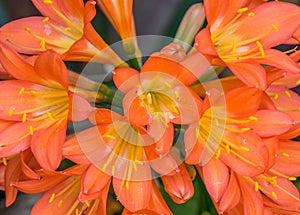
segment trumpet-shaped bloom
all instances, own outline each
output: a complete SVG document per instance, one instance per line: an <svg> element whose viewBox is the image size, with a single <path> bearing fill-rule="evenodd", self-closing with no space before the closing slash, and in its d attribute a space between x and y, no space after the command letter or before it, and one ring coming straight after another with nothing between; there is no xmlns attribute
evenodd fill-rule
<svg viewBox="0 0 300 215"><path fill-rule="evenodd" d="M292 4L280 2L267 2L248 10L248 5L249 1L212 1L208 0L204 2L208 26L199 32L195 40L195 45L199 52L211 56L213 65L227 65L237 77L246 84L251 86L255 86L266 89L266 75L264 69L260 64L269 64L295 73L300 71L296 65L288 56L281 52L271 48L286 42L300 26L300 8Z"/></svg>
<svg viewBox="0 0 300 215"><path fill-rule="evenodd" d="M133 212L144 210L148 205L151 198L152 182L151 167L162 175L168 174L172 175L176 173L177 165L175 160L170 155L158 156L154 147L156 143L142 126L134 126L127 122L125 118L107 109L99 109L96 113L95 117L90 120L97 125L77 134L66 142L64 146L63 153L65 157L79 164L91 164L95 166L93 170L103 172L102 177L108 180L112 179L113 188L120 201L128 211ZM174 141L168 136L163 136L161 141L165 143ZM173 127L168 128L173 132ZM168 134L171 132L165 132Z"/></svg>
<svg viewBox="0 0 300 215"><path fill-rule="evenodd" d="M115 66L120 65L122 62L118 56L112 51L101 37L97 33L92 26L91 21L94 17L96 13L95 7L96 1L87 1L85 6L82 0L67 1L49 0L33 0L33 3L43 16L36 16L24 18L10 22L0 28L1 41L9 42L19 52L27 54L38 54L48 49L52 49L61 54L65 60L84 61L94 61L111 64Z"/></svg>
<svg viewBox="0 0 300 215"><path fill-rule="evenodd" d="M0 98L1 102L0 117L6 125L9 120L10 124L0 132L1 140L1 157L7 157L18 153L30 147L36 158L42 167L46 169L56 169L61 161L62 155L61 149L66 136L66 127L68 120L81 120L91 112L91 108L89 104L79 97L70 93L71 98L70 100L68 89L68 81L67 70L60 57L52 51L48 51L40 55L36 60L33 66L27 62L13 51L5 46L1 45L0 50L1 62L7 72L17 79L4 81L0 82ZM69 115L69 109L80 100L85 114L76 114L76 111Z"/></svg>

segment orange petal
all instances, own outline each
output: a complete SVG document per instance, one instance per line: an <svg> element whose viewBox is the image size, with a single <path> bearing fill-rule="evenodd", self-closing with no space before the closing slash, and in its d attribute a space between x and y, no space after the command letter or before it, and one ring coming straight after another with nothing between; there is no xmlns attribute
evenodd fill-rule
<svg viewBox="0 0 300 215"><path fill-rule="evenodd" d="M247 123L246 126L252 128L256 133L262 137L266 137L278 135L282 134L287 131L292 127L293 123L293 121L291 117L285 113L273 110L258 110L253 116L257 118L257 120L251 120L251 122Z"/></svg>
<svg viewBox="0 0 300 215"><path fill-rule="evenodd" d="M20 159L21 158L17 157L8 162L5 173L5 183L6 201L6 207L10 206L15 200L16 199L18 190L13 186L10 185L12 184L10 183L19 181L21 174L21 166Z"/></svg>
<svg viewBox="0 0 300 215"><path fill-rule="evenodd" d="M225 211L229 211L233 208L239 203L241 195L239 185L236 178L235 174L232 172L230 176L230 178L228 186L223 195L218 208L219 213L221 214Z"/></svg>
<svg viewBox="0 0 300 215"><path fill-rule="evenodd" d="M75 94L71 94L70 92L70 96L69 115L69 119L73 121L82 121L86 119L93 113L93 109L89 103L83 98Z"/></svg>
<svg viewBox="0 0 300 215"><path fill-rule="evenodd" d="M137 70L130 68L117 68L112 72L113 76L113 80L116 86L121 92L126 93L133 89L138 87L139 85L139 73Z"/></svg>
<svg viewBox="0 0 300 215"><path fill-rule="evenodd" d="M194 196L194 188L192 182L188 173L184 165L185 164L181 164L178 171L174 175L170 176L162 176L161 178L163 182L165 190L170 196L175 203L180 204L181 204L187 201Z"/></svg>
<svg viewBox="0 0 300 215"><path fill-rule="evenodd" d="M229 177L229 171L227 166L221 161L214 158L213 158L202 167L204 183L206 187L208 192L212 198L215 202L219 202L223 195L228 185Z"/></svg>
<svg viewBox="0 0 300 215"><path fill-rule="evenodd" d="M138 211L144 209L148 206L151 196L152 184L151 180L139 181L130 181L122 179L116 178L114 176L113 181L113 187L115 192L123 206L127 209L132 212Z"/></svg>
<svg viewBox="0 0 300 215"><path fill-rule="evenodd" d="M42 167L47 170L54 170L58 168L62 159L62 147L64 143L66 136L66 126L67 122L65 120L61 122L37 131L34 134L32 138L31 148L34 155L36 159L41 166Z"/></svg>

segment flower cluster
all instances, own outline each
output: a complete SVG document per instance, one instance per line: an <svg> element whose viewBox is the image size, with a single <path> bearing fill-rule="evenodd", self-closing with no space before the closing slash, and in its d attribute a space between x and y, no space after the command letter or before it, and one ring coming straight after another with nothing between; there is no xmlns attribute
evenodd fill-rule
<svg viewBox="0 0 300 215"><path fill-rule="evenodd" d="M209 0L191 6L184 16L174 39L145 58L142 54L135 28L132 10L133 0L31 0L42 15L11 21L0 28L0 162L0 184L6 195L6 207L14 203L18 191L31 194L45 192L32 209L31 214L113 214L108 198L112 193L123 207L122 215L137 214L173 214L161 193L163 189L177 205L185 203L194 196L195 175L202 179L218 213L231 215L300 214L300 193L293 182L300 176L300 144L294 139L300 135L300 99L295 90L300 83L300 54L298 50L300 22L300 9L296 4L274 1L238 0L213 1ZM96 5L107 18L120 36L123 50L129 60L125 59L106 43L93 27L92 21L96 14ZM109 65L114 68L109 73L110 83L92 80L71 70L68 65L70 61ZM293 48L282 52L275 47L287 43ZM202 27L206 18L207 25ZM99 75L95 69L93 75Z"/></svg>

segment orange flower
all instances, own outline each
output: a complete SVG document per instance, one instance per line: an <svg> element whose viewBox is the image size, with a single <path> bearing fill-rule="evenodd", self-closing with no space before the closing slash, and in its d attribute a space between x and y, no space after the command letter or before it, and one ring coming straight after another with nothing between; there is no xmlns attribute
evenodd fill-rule
<svg viewBox="0 0 300 215"><path fill-rule="evenodd" d="M38 54L48 49L52 49L61 54L64 60L83 61L93 61L110 64L117 66L122 63L121 59L114 53L97 33L90 22L94 17L96 13L95 6L96 2L89 0L85 6L82 0L63 1L53 0L33 0L33 3L43 16L37 16L24 18L10 22L1 27L0 34L3 42L9 42L19 52L27 54Z"/></svg>
<svg viewBox="0 0 300 215"><path fill-rule="evenodd" d="M87 165L77 165L59 172L54 172L42 170L38 170L37 172L42 178L38 180L29 180L13 183L13 185L23 192L30 193L38 193L47 191L35 204L32 209L31 214L52 214L56 213L61 214L106 214L106 202L110 183L104 183L102 188L95 193L83 193L82 190L84 184L89 183L91 187L93 183L93 177L89 177L88 179L84 178L87 173ZM96 176L100 183L101 180Z"/></svg>
<svg viewBox="0 0 300 215"><path fill-rule="evenodd" d="M63 149L63 156L79 164L92 164L95 171L101 171L104 178L112 178L112 182L114 190L119 200L128 211L134 212L146 209L151 199L152 183L151 167L156 171L163 175L168 174L172 175L175 174L177 167L176 161L170 155L158 156L155 150L152 146L157 144L142 126L135 126L128 123L124 117L106 109L99 109L96 113L94 118L89 119L97 126L88 129L77 134L66 142ZM173 138L167 135L162 137L162 142L168 144L173 142ZM167 128L173 132L173 127ZM171 134L171 132L166 131L166 134Z"/></svg>
<svg viewBox="0 0 300 215"><path fill-rule="evenodd" d="M293 61L288 56L281 52L271 48L286 42L300 26L300 8L294 4L279 2L267 2L248 10L248 5L249 1L214 1L206 0L204 3L208 25L206 28L200 31L195 40L195 45L198 51L211 57L213 65L226 65L242 81L247 85L260 87L262 89L266 89L266 77L264 69L260 64L267 64L272 65L290 72L298 73L299 69Z"/></svg>
<svg viewBox="0 0 300 215"><path fill-rule="evenodd" d="M34 66L31 65L13 51L2 45L0 47L0 60L3 66L16 80L9 80L0 82L0 98L1 102L0 117L7 126L0 133L1 157L7 157L18 153L30 147L36 158L42 167L46 169L56 169L60 163L62 156L61 149L66 136L66 127L68 120L84 120L92 110L89 104L83 99L70 93L71 98L70 100L68 89L68 75L67 70L60 57L53 51L47 51L40 55L36 60ZM82 106L84 112L75 113L77 111L69 112L69 109L74 109L72 106L79 102Z"/></svg>
<svg viewBox="0 0 300 215"><path fill-rule="evenodd" d="M142 125L150 124L159 122L166 126L170 123L187 124L193 122L199 115L199 107L201 103L201 99L187 87L198 79L187 67L185 67L182 63L177 61L170 57L165 55L160 55L154 54L146 61L142 67L141 72L131 68L118 68L113 71L113 78L114 82L120 91L125 93L123 104L125 115L127 115L131 123Z"/></svg>

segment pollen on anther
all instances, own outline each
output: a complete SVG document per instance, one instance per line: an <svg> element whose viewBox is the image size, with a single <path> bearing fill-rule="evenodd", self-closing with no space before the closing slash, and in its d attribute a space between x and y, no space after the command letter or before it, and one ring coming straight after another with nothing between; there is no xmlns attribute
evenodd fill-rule
<svg viewBox="0 0 300 215"><path fill-rule="evenodd" d="M40 47L41 45L42 49L46 49L46 39L44 38L42 38L40 42Z"/></svg>
<svg viewBox="0 0 300 215"><path fill-rule="evenodd" d="M243 7L245 8L241 8L237 10L237 13L240 13L248 11L248 7Z"/></svg>
<svg viewBox="0 0 300 215"><path fill-rule="evenodd" d="M54 121L54 119L51 113L49 112L47 112L47 114L48 118L52 121Z"/></svg>
<svg viewBox="0 0 300 215"><path fill-rule="evenodd" d="M299 85L300 85L300 79L298 80L297 80L296 84Z"/></svg>
<svg viewBox="0 0 300 215"><path fill-rule="evenodd" d="M246 147L242 146L240 146L240 149L245 151L249 151L250 149Z"/></svg>
<svg viewBox="0 0 300 215"><path fill-rule="evenodd" d="M52 0L44 0L44 3L48 4L52 4L53 3Z"/></svg>
<svg viewBox="0 0 300 215"><path fill-rule="evenodd" d="M58 207L62 207L61 206L63 202L63 200L60 200L58 204Z"/></svg>
<svg viewBox="0 0 300 215"><path fill-rule="evenodd" d="M87 207L90 207L90 204L87 200L85 203Z"/></svg>
<svg viewBox="0 0 300 215"><path fill-rule="evenodd" d="M255 190L256 192L259 191L259 186L258 182L255 182Z"/></svg>
<svg viewBox="0 0 300 215"><path fill-rule="evenodd" d="M55 193L52 193L51 197L49 199L49 203L52 203L55 197Z"/></svg>
<svg viewBox="0 0 300 215"><path fill-rule="evenodd" d="M23 88L20 89L18 93L18 95L21 95L25 90L24 86Z"/></svg>
<svg viewBox="0 0 300 215"><path fill-rule="evenodd" d="M230 151L230 146L227 144L226 143L225 150L227 154L231 154L230 153L231 149Z"/></svg>
<svg viewBox="0 0 300 215"><path fill-rule="evenodd" d="M265 57L265 54L263 46L259 41L256 41L256 43L258 47L262 57Z"/></svg>
<svg viewBox="0 0 300 215"><path fill-rule="evenodd" d="M221 149L219 148L216 153L216 159L218 160L220 156L221 152Z"/></svg>
<svg viewBox="0 0 300 215"><path fill-rule="evenodd" d="M295 177L289 177L288 179L291 181L296 181L298 179Z"/></svg>
<svg viewBox="0 0 300 215"><path fill-rule="evenodd" d="M79 215L79 210L80 209L76 208L75 213L77 215Z"/></svg>
<svg viewBox="0 0 300 215"><path fill-rule="evenodd" d="M8 112L8 116L10 116L10 118L13 114L13 109L11 107Z"/></svg>
<svg viewBox="0 0 300 215"><path fill-rule="evenodd" d="M248 13L249 18L250 17L252 17L256 14L253 12L252 12Z"/></svg>
<svg viewBox="0 0 300 215"><path fill-rule="evenodd" d="M259 119L257 117L253 116L249 116L249 118L248 116L249 120L257 121Z"/></svg>
<svg viewBox="0 0 300 215"><path fill-rule="evenodd" d="M271 192L271 193L274 199L277 200L278 198L278 197L274 191Z"/></svg>
<svg viewBox="0 0 300 215"><path fill-rule="evenodd" d="M29 32L32 30L28 27L25 27L25 30Z"/></svg>
<svg viewBox="0 0 300 215"><path fill-rule="evenodd" d="M27 118L27 114L25 113L24 112L22 119L22 123L26 122Z"/></svg>
<svg viewBox="0 0 300 215"><path fill-rule="evenodd" d="M291 97L291 96L290 92L286 90L285 93L290 99Z"/></svg>
<svg viewBox="0 0 300 215"><path fill-rule="evenodd" d="M5 166L7 166L7 159L6 158L2 158L2 161Z"/></svg>
<svg viewBox="0 0 300 215"><path fill-rule="evenodd" d="M43 23L45 23L49 21L49 17L47 17L43 19L42 22Z"/></svg>
<svg viewBox="0 0 300 215"><path fill-rule="evenodd" d="M274 94L274 99L277 100L279 96L279 94L277 93Z"/></svg>
<svg viewBox="0 0 300 215"><path fill-rule="evenodd" d="M291 156L287 153L282 153L282 156L287 157L287 158Z"/></svg>
<svg viewBox="0 0 300 215"><path fill-rule="evenodd" d="M65 26L64 31L70 31L73 30L69 27L66 27Z"/></svg>
<svg viewBox="0 0 300 215"><path fill-rule="evenodd" d="M34 130L32 126L29 126L29 131L30 135L33 135L34 134Z"/></svg>

